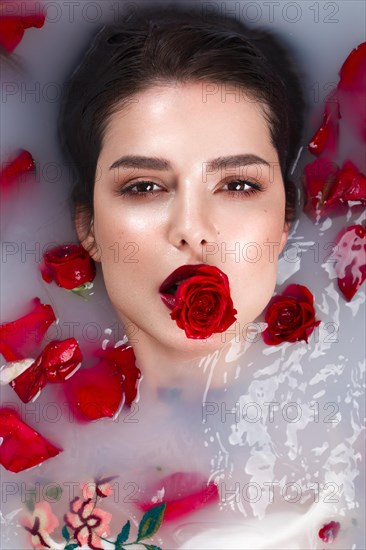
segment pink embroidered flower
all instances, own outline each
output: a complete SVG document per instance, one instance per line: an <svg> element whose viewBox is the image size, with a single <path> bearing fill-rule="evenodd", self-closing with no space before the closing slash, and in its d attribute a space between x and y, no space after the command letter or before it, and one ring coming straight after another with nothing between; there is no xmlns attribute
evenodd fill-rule
<svg viewBox="0 0 366 550"><path fill-rule="evenodd" d="M37 504L33 512L25 517L23 521L23 526L30 534L32 547L36 549L54 548L54 542L49 535L51 533L59 526L59 522L57 518L53 513L49 503L44 501Z"/></svg>
<svg viewBox="0 0 366 550"><path fill-rule="evenodd" d="M95 481L91 480L87 482L81 484L82 494L84 499L91 499L97 497L104 498L110 496L113 492L112 486L108 482L116 478L112 477L114 478L103 479L99 481Z"/></svg>
<svg viewBox="0 0 366 550"><path fill-rule="evenodd" d="M100 538L110 535L110 529L109 525L112 518L111 514L95 507L95 501L90 498L83 502L78 496L70 502L70 513L65 514L64 518L66 525L74 531L73 535L80 546L87 544L92 550L99 550L103 549Z"/></svg>

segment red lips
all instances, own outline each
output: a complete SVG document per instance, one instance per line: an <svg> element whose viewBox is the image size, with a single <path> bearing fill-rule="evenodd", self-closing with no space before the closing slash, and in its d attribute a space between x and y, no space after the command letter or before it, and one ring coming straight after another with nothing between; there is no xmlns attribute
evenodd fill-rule
<svg viewBox="0 0 366 550"><path fill-rule="evenodd" d="M185 265L181 266L175 270L164 280L159 289L163 303L169 308L167 309L173 310L176 304L175 293L167 292L173 285L186 279L194 275L200 267L204 266L206 264L198 264L196 265Z"/></svg>

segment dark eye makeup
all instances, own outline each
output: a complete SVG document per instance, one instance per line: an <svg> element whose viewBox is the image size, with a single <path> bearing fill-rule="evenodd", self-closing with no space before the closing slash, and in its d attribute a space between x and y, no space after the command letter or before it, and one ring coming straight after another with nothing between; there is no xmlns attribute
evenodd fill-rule
<svg viewBox="0 0 366 550"><path fill-rule="evenodd" d="M156 196L166 191L154 182L146 180L142 180L129 185L128 185L117 190L116 195L128 198L139 199L156 197ZM251 195L256 193L263 192L265 189L263 185L258 182L254 182L238 178L225 183L218 192L222 192L234 197L238 198ZM158 190L154 190L154 186L158 187ZM248 185L250 189L245 189ZM228 187L228 189L224 189L224 187Z"/></svg>

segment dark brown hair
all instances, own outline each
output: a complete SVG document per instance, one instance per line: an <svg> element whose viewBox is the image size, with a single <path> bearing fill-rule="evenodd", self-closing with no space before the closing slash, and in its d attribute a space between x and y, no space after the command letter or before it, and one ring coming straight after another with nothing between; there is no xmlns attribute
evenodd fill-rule
<svg viewBox="0 0 366 550"><path fill-rule="evenodd" d="M74 168L76 179L71 199L75 207L82 208L86 214L86 226L90 226L93 216L93 194L96 169L105 131L111 114L129 101L135 95L155 85L177 82L205 82L234 85L244 89L249 96L265 105L272 142L278 153L285 186L286 200L285 222L292 222L296 217L296 188L290 180L290 172L299 147L303 127L304 99L299 78L287 50L273 34L267 31L248 27L243 23L211 11L206 16L198 3L196 7L167 6L156 4L128 11L117 25L106 25L100 30L71 78L62 104L59 122L59 131L63 150Z"/></svg>

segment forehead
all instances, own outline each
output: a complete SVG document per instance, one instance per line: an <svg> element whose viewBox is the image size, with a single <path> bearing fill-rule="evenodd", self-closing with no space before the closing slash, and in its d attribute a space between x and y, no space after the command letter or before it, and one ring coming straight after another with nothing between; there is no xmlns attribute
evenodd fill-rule
<svg viewBox="0 0 366 550"><path fill-rule="evenodd" d="M150 153L161 154L161 148L166 149L168 143L172 146L186 150L199 148L203 155L224 155L226 149L228 154L243 152L252 153L259 151L273 161L278 156L271 142L270 131L266 115L266 107L245 91L234 85L205 82L171 83L152 87L131 97L126 104L116 108L108 120L102 146L101 156L109 156L118 153L127 146L137 150L132 152L141 153L141 148L148 148Z"/></svg>

